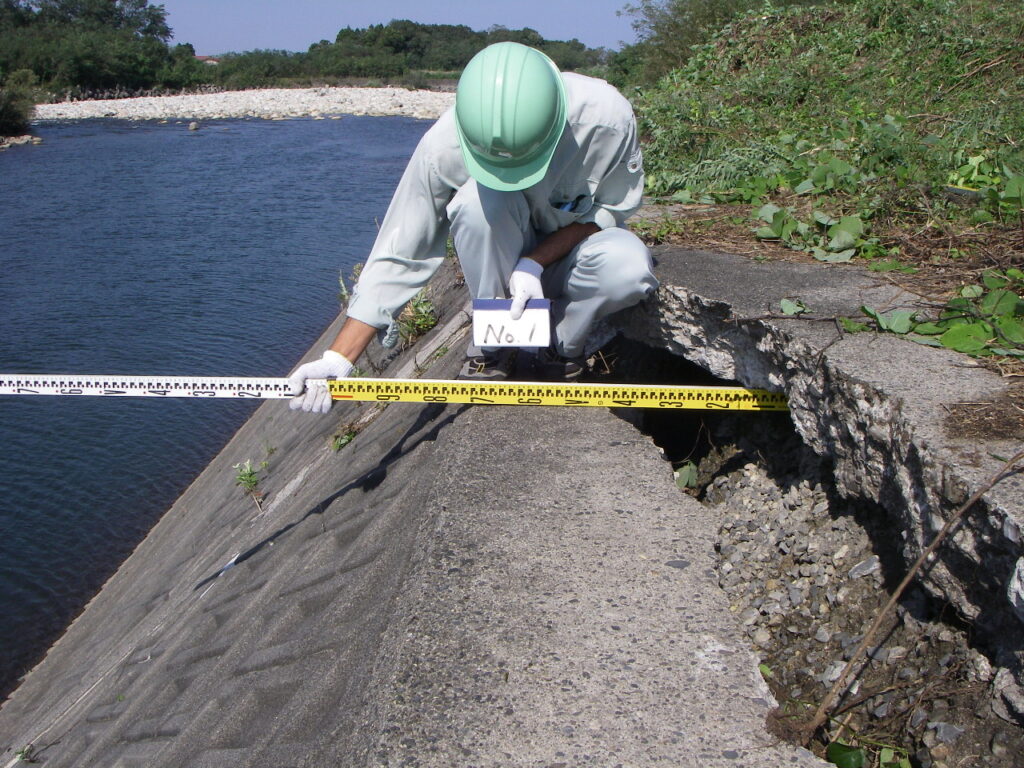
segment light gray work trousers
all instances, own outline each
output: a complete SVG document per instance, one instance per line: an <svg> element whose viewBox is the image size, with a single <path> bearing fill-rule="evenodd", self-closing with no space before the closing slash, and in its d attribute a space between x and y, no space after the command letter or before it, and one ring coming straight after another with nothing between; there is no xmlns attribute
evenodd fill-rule
<svg viewBox="0 0 1024 768"><path fill-rule="evenodd" d="M541 278L545 297L552 300L553 345L564 358L582 356L588 334L595 323L605 316L640 302L658 286L649 250L637 236L623 228L607 228L584 239L566 257L545 269ZM458 190L447 207L451 233L470 294L474 298L507 298L509 279L518 259L536 247L539 235L532 225L529 205L524 193L494 191L471 180Z"/></svg>

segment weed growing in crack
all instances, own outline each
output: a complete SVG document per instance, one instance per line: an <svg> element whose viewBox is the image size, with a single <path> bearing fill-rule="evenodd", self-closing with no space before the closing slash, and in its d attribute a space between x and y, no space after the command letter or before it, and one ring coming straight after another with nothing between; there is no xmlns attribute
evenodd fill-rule
<svg viewBox="0 0 1024 768"><path fill-rule="evenodd" d="M345 277L343 273L339 273L339 291L338 296L340 305L344 308L347 307L352 295L346 283ZM354 287L357 282L364 264L360 263L353 267L349 280Z"/></svg>
<svg viewBox="0 0 1024 768"><path fill-rule="evenodd" d="M331 449L335 452L340 451L352 441L357 436L358 432L352 424L344 426L340 433L333 436L331 444Z"/></svg>
<svg viewBox="0 0 1024 768"><path fill-rule="evenodd" d="M402 339L403 347L408 347L430 330L436 326L438 319L435 307L428 297L425 291L420 291L409 303L402 312L398 319L399 333Z"/></svg>
<svg viewBox="0 0 1024 768"><path fill-rule="evenodd" d="M236 472L236 485L241 487L244 493L252 499L261 516L264 512L263 503L265 492L260 488L261 474L269 468L269 458L277 449L267 445L266 450L267 459L254 466L251 459L247 459L243 462L232 465Z"/></svg>

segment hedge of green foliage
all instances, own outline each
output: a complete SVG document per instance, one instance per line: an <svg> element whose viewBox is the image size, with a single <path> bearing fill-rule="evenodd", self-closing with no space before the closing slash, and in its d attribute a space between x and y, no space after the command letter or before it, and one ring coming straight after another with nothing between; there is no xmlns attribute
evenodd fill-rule
<svg viewBox="0 0 1024 768"><path fill-rule="evenodd" d="M29 123L34 105L36 93L36 78L30 70L20 70L11 74L0 86L0 136L16 136L28 133Z"/></svg>

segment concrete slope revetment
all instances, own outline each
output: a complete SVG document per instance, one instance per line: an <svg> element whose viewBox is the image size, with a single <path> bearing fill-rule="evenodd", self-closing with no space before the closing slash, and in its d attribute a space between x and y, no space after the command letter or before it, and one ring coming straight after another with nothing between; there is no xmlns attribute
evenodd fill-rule
<svg viewBox="0 0 1024 768"><path fill-rule="evenodd" d="M0 738L6 766L29 744L37 760L51 766L158 767L452 765L823 765L816 757L766 734L765 717L775 704L716 583L713 546L715 515L674 487L670 468L647 438L606 410L412 405L336 407L326 418L293 412L281 401L263 405L168 512L0 710ZM434 333L390 363L384 375L407 376L427 367L432 377L451 377L459 361L465 297L449 273L433 286L442 317ZM263 513L235 487L235 463L268 459ZM333 436L359 430L349 445L333 451ZM309 355L316 355L336 329L336 323Z"/></svg>

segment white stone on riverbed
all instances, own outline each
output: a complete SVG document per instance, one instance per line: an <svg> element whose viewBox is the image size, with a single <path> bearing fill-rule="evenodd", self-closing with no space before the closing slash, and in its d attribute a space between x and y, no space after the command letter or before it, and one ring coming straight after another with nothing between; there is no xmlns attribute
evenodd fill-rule
<svg viewBox="0 0 1024 768"><path fill-rule="evenodd" d="M315 116L360 115L399 115L434 120L454 103L454 93L448 92L389 88L320 87L305 89L267 89L198 94L39 104L35 108L34 120L52 120L104 118L135 120L258 118L285 118Z"/></svg>

